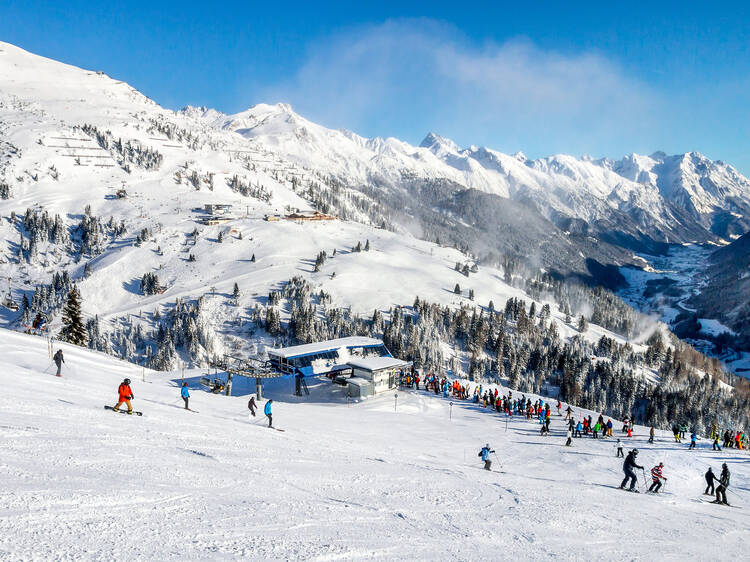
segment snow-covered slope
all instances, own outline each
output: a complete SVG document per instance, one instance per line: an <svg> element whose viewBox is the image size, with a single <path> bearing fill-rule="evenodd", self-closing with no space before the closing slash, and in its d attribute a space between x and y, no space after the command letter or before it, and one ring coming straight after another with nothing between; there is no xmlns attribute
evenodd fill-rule
<svg viewBox="0 0 750 562"><path fill-rule="evenodd" d="M3 398L0 402L0 443L3 449L0 524L0 554L10 560L70 558L107 559L126 557L151 560L252 558L271 559L495 560L499 559L646 560L658 555L663 560L714 560L719 547L723 558L742 558L746 548L750 467L746 452L713 453L704 441L695 452L658 432L656 444L646 443L647 428L637 427L627 446L640 448L639 460L647 469L662 460L668 481L664 496L632 495L615 489L622 479L621 460L615 458L612 440L575 439L572 449L564 447L563 421L553 415L551 437L539 437L537 423L514 417L510 422L490 411L455 400L451 414L448 400L420 392L400 391L396 412L392 395L349 406L326 382L313 388L312 399L298 404L289 397L290 383L283 381L271 391L275 425L286 432L268 430L261 418L248 419L245 396L224 397L206 393L197 387L198 372L186 372L194 414L180 408L178 373L152 373L97 353L65 345L64 377L54 378L44 339L0 330ZM701 502L706 467L717 472L724 461L733 473L729 501L742 507L736 510ZM117 385L125 377L131 377L136 406L143 418L104 411L103 405L115 403ZM493 472L483 471L476 452L488 441L498 453Z"/></svg>

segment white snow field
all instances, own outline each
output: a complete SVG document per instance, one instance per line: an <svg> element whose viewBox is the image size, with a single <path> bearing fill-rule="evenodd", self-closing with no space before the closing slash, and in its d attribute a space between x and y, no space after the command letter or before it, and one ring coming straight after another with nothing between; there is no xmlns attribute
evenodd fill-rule
<svg viewBox="0 0 750 562"><path fill-rule="evenodd" d="M248 419L247 395L227 397L209 394L198 387L198 371L188 373L195 414L181 409L177 374L145 372L145 383L140 368L98 353L64 344L63 378L54 377L45 339L0 329L0 560L115 559L158 560L232 559L531 560L687 560L743 559L750 539L750 457L743 451L712 452L705 441L693 452L660 433L654 445L646 444L646 429L639 426L629 444L641 449L640 462L648 469L663 460L668 483L665 495L632 494L615 489L622 479L621 460L615 459L612 440L576 439L572 448L564 448L563 422L553 414L552 437L540 437L537 424L518 418L508 423L496 413L456 401L449 419L449 400L422 392L400 391L395 412L393 394L350 405L325 382L313 388L311 396L301 401L290 396L291 383L285 380L270 388L275 424L286 432L267 429L262 418ZM732 470L731 508L701 502L705 470L710 464L718 474L722 461ZM115 403L117 384L127 375L133 380L134 406L144 417L116 414L102 408ZM488 441L496 450L502 472L484 472L476 452Z"/></svg>

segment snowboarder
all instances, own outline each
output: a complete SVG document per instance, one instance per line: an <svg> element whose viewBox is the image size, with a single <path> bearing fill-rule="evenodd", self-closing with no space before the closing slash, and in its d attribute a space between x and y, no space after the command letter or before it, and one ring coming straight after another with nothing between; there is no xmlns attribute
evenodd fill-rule
<svg viewBox="0 0 750 562"><path fill-rule="evenodd" d="M692 432L691 435L691 440L689 448L689 450L696 449L697 435L695 432Z"/></svg>
<svg viewBox="0 0 750 562"><path fill-rule="evenodd" d="M183 384L181 390L181 396L183 400L185 405L185 409L189 409L188 403L189 401L190 396L187 382L183 382Z"/></svg>
<svg viewBox="0 0 750 562"><path fill-rule="evenodd" d="M566 415L565 419L568 420L572 419L571 414L572 416L573 411L571 407L570 408L570 404L566 410Z"/></svg>
<svg viewBox="0 0 750 562"><path fill-rule="evenodd" d="M613 436L613 423L611 419L608 419L606 426L606 431L605 435L610 437Z"/></svg>
<svg viewBox="0 0 750 562"><path fill-rule="evenodd" d="M56 376L61 377L61 366L64 362L63 351L59 348L54 355L53 360L57 368Z"/></svg>
<svg viewBox="0 0 750 562"><path fill-rule="evenodd" d="M687 432L688 428L687 424L683 423L684 424L681 424L679 428L680 434L680 438L681 440L685 438L685 433Z"/></svg>
<svg viewBox="0 0 750 562"><path fill-rule="evenodd" d="M729 505L726 498L726 491L729 486L730 478L730 473L726 463L722 463L722 470L721 474L719 478L719 485L716 489L716 499L714 503L718 503L726 505Z"/></svg>
<svg viewBox="0 0 750 562"><path fill-rule="evenodd" d="M254 417L256 416L255 411L257 407L255 401L255 397L251 397L248 403L248 407L250 411L252 416Z"/></svg>
<svg viewBox="0 0 750 562"><path fill-rule="evenodd" d="M583 426L581 422L582 421L579 421L576 426L575 433L575 437L578 438L582 437L581 432Z"/></svg>
<svg viewBox="0 0 750 562"><path fill-rule="evenodd" d="M616 457L619 458L624 458L623 445L620 438L618 438L616 443L615 446L617 450L616 451Z"/></svg>
<svg viewBox="0 0 750 562"><path fill-rule="evenodd" d="M715 491L714 486L714 480L718 480L714 474L710 466L704 476L707 483L706 491L704 491L704 495L714 495Z"/></svg>
<svg viewBox="0 0 750 562"><path fill-rule="evenodd" d="M658 492L662 485L662 480L666 481L668 479L663 476L662 470L664 465L662 461L651 469L652 484L647 492L659 493Z"/></svg>
<svg viewBox="0 0 750 562"><path fill-rule="evenodd" d="M655 429L653 426L650 428L648 444L649 443L654 443Z"/></svg>
<svg viewBox="0 0 750 562"><path fill-rule="evenodd" d="M572 430L570 426L569 426L567 430L567 434L566 435L567 437L566 446L571 446L572 440Z"/></svg>
<svg viewBox="0 0 750 562"><path fill-rule="evenodd" d="M484 469L490 471L492 462L490 459L490 454L496 453L491 448L488 442L481 450L478 455L484 463Z"/></svg>
<svg viewBox="0 0 750 562"><path fill-rule="evenodd" d="M113 409L115 412L119 412L119 408L123 403L127 405L128 409L127 413L131 415L134 412L130 401L134 399L134 396L130 387L130 382L131 382L129 378L125 378L118 388L118 401Z"/></svg>
<svg viewBox="0 0 750 562"><path fill-rule="evenodd" d="M636 458L638 453L638 449L634 449L629 452L623 464L623 470L625 474L625 477L620 486L620 489L625 489L629 479L630 481L630 486L629 491L634 492L639 492L635 488L637 481L636 475L633 469L636 468L643 469L643 466L638 465L636 462Z"/></svg>
<svg viewBox="0 0 750 562"><path fill-rule="evenodd" d="M272 414L271 405L273 401L270 398L266 403L264 409L264 413L268 419L268 427L271 428L273 427L272 422Z"/></svg>

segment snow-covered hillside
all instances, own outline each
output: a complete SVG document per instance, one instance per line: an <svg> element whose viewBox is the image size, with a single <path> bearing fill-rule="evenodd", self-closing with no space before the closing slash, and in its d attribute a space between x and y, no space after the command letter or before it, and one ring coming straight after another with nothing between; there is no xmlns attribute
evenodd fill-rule
<svg viewBox="0 0 750 562"><path fill-rule="evenodd" d="M221 127L205 124L204 115L220 121L215 112L166 111L125 84L100 74L57 63L3 43L0 59L0 132L7 148L2 157L3 181L10 185L10 198L0 201L0 231L3 241L0 277L12 279L15 302L39 285L49 283L53 273L67 270L81 291L85 318L98 317L104 331L119 332L123 321L153 327L154 316L180 299L204 298L209 325L226 341L239 332L254 306L266 306L268 294L295 276L301 276L329 296L331 304L365 316L394 306L411 305L416 297L454 306L528 297L505 282L502 270L485 266L470 275L457 272L454 264L474 261L457 250L421 240L404 231L394 232L351 220L321 221L265 220L293 209L312 210L304 181L315 181L314 173L272 151L281 148L269 140L261 144L241 136L259 124L283 136L298 129L295 121L280 121L279 111L294 115L287 106L266 106L262 115L257 108ZM139 286L144 273L157 275L161 290L146 296ZM60 215L63 234L45 230L43 214ZM21 326L21 313L0 308L0 319L7 325ZM562 337L575 333L558 309L554 313ZM225 215L216 216L204 211L205 204L233 206ZM593 326L587 337L594 341L609 332ZM369 150L373 143L347 133L347 138ZM324 250L329 258L317 269L314 258ZM246 352L257 349L245 341L234 341ZM341 162L356 162L355 154L340 154ZM59 328L59 315L50 319L53 333ZM370 251L351 251L369 241ZM231 298L235 282L241 291L239 298ZM208 218L221 220L221 224L203 225ZM209 353L221 354L225 350L218 346ZM455 285L462 285L461 294L455 294Z"/></svg>
<svg viewBox="0 0 750 562"><path fill-rule="evenodd" d="M124 557L155 560L236 558L332 560L336 559L431 560L563 559L648 560L657 555L664 560L714 560L718 556L742 559L747 539L750 465L746 451L727 450L714 454L704 440L694 452L659 431L654 445L647 444L647 429L639 426L626 446L640 448L639 461L647 468L664 461L665 495L630 494L616 489L623 476L611 439L575 439L571 448L564 447L563 420L553 415L551 437L539 437L538 423L517 418L508 422L496 413L459 401L450 401L421 391L399 391L396 412L392 395L349 405L324 382L312 389L312 399L297 404L289 398L289 381L272 389L274 422L284 433L265 428L262 418L249 419L245 396L223 397L198 389L199 371L186 372L194 414L181 409L177 373L146 372L105 355L64 344L63 378L54 378L45 340L0 329L3 398L0 402L0 440L4 453L1 465L0 556L12 560L71 558L108 559ZM711 465L716 473L725 462L733 473L729 501L740 509L705 504L703 472ZM130 376L140 418L105 411L102 405L115 403L117 384ZM496 473L483 471L476 452L488 441L497 452Z"/></svg>

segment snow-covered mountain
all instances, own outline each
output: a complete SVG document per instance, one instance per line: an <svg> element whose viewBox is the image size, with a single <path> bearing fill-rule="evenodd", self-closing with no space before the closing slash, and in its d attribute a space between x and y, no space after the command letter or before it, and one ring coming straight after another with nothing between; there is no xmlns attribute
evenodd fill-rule
<svg viewBox="0 0 750 562"><path fill-rule="evenodd" d="M221 115L209 109L201 114L213 127L236 132L247 138L256 140L303 166L324 171L351 185L376 185L399 186L418 178L424 180L446 180L460 186L530 204L546 218L556 224L566 226L572 221L582 221L596 232L617 230L640 238L666 242L707 241L746 231L750 182L729 165L719 161L715 162L696 152L673 156L657 153L650 156L630 155L618 161L584 159L561 154L529 161L523 154L507 155L489 148L473 146L463 149L450 140L433 133L428 134L418 148L395 138L366 139L348 131L327 129L297 115L288 104L268 105L262 104L235 115ZM185 114L198 115L200 110L186 107Z"/></svg>
<svg viewBox="0 0 750 562"><path fill-rule="evenodd" d="M201 107L169 112L121 81L100 73L60 64L2 42L0 52L0 275L13 283L8 300L25 306L0 308L0 322L19 329L32 323L36 313L48 313L53 333L60 328L60 308L74 282L80 290L94 348L169 367L180 357L200 364L229 350L255 355L271 344L297 337L293 330L265 330L279 321L304 322L304 338L340 330L384 329L382 323L360 321L414 303L416 299L455 311L479 306L480 313L514 299L549 307L542 328L567 341L578 336L577 353L584 354L604 336L643 353L655 326L605 295L565 288L557 276L527 277L522 260L547 272L570 274L588 281L618 277L617 266L638 262L623 241L637 243L636 233L659 220L689 231L672 215L657 210L675 207L653 187L624 178L602 163L560 156L535 161L477 148L463 149L433 134L419 148L395 139L367 139L345 131L333 131L307 121L284 105L262 105L231 117ZM493 351L469 354L461 328L433 337L425 326L419 340L430 347L427 357L436 365L457 356L456 369L488 372L498 368ZM338 216L337 220L286 220L286 216L316 210ZM653 365L639 364L636 376L654 379ZM578 328L581 314L592 322L587 332ZM622 230L605 232L603 225L615 221ZM167 312L170 326L180 334L163 331ZM626 195L636 202L630 211L623 202Z"/></svg>

